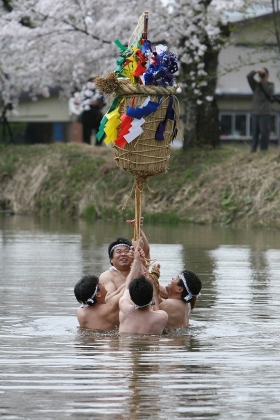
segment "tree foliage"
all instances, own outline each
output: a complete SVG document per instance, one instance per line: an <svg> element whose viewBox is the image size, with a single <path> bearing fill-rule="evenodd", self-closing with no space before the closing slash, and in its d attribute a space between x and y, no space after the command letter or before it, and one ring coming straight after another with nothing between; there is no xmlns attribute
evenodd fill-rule
<svg viewBox="0 0 280 420"><path fill-rule="evenodd" d="M0 4L0 44L1 48L0 63L0 83L3 103L16 102L22 93L27 92L32 98L38 95L49 96L51 88L58 88L67 97L80 88L90 73L104 74L115 69L115 62L118 56L118 50L114 43L114 39L119 39L123 44L127 43L139 17L145 10L149 11L149 38L153 44L164 43L179 57L180 69L177 79L182 89L182 117L184 125L185 147L199 143L208 143L214 146L218 143L218 111L214 98L217 73L218 55L229 35L226 17L222 20L222 11L244 7L247 0L171 0L159 1L147 0L143 3L135 0L125 0L118 2L111 0L3 0Z"/></svg>

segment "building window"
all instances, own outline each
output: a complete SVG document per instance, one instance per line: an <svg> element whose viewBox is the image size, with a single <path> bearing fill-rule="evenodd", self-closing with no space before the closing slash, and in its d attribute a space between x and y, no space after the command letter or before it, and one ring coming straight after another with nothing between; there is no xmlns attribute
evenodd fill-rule
<svg viewBox="0 0 280 420"><path fill-rule="evenodd" d="M247 132L246 128L246 119L247 121L246 115L235 115L234 128L234 135L236 135L238 137L242 137L246 136Z"/></svg>
<svg viewBox="0 0 280 420"><path fill-rule="evenodd" d="M232 116L230 115L221 114L220 125L220 132L222 137L232 136Z"/></svg>
<svg viewBox="0 0 280 420"><path fill-rule="evenodd" d="M229 112L222 111L220 114L220 139L238 140L242 140L251 139L252 135L252 130L251 113ZM271 117L270 130L270 139L273 140L277 139L279 135L279 119L277 114L273 114Z"/></svg>

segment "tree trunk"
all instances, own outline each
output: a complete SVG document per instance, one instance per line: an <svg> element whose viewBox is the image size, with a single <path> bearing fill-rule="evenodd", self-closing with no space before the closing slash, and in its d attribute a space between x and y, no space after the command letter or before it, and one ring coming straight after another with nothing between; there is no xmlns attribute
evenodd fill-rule
<svg viewBox="0 0 280 420"><path fill-rule="evenodd" d="M189 147L209 145L212 147L218 146L220 142L220 134L219 111L215 97L215 93L217 81L218 62L219 50L212 45L206 33L203 42L207 48L203 57L204 69L207 74L207 85L201 88L202 97L196 97L192 91L190 84L191 82L189 75L197 71L195 63L189 65L185 64L181 64L180 77L182 84L182 119L184 126L184 133L183 150L187 150ZM230 35L229 25L220 25L221 35L226 40ZM202 98L203 102L199 105L196 100ZM205 0L205 6L212 2ZM182 45L184 45L184 39L182 39Z"/></svg>
<svg viewBox="0 0 280 420"><path fill-rule="evenodd" d="M215 99L210 103L204 102L203 104L197 107L197 127L196 132L197 130L196 144L200 146L207 145L214 147L218 146L220 142L219 137L220 132L219 125L219 110Z"/></svg>
<svg viewBox="0 0 280 420"><path fill-rule="evenodd" d="M203 95L205 99L201 105L197 107L197 145L209 145L215 148L219 143L220 128L219 125L219 109L215 97L215 93L217 81L218 58L219 52L213 51L209 48L206 52L204 58L205 69L209 76L207 86L203 88ZM210 98L214 98L211 101Z"/></svg>
<svg viewBox="0 0 280 420"><path fill-rule="evenodd" d="M183 107L182 111L183 133L184 138L183 143L183 150L187 150L187 149L196 145L197 133L196 134L197 116L197 111L196 100L191 93L186 89L182 89L182 103Z"/></svg>
<svg viewBox="0 0 280 420"><path fill-rule="evenodd" d="M181 97L182 110L181 117L184 129L183 130L184 135L183 150L186 150L191 147L209 145L215 148L219 143L219 111L215 97L215 93L217 77L218 59L218 52L213 52L210 50L205 53L204 58L205 70L208 75L207 86L202 88L203 103L199 105L197 103L197 98L190 87L190 83L188 80L188 75L193 69L188 66L181 65L182 92Z"/></svg>

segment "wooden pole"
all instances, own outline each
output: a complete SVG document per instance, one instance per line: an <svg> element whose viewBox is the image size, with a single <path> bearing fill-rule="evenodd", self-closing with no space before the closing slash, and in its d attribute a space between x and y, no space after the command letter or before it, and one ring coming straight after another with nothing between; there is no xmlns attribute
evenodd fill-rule
<svg viewBox="0 0 280 420"><path fill-rule="evenodd" d="M141 229L140 225L141 217L142 199L143 187L145 180L142 178L137 178L136 176L135 181L135 213L134 234L134 240L137 241L140 239L141 233ZM148 11L147 11L145 12L144 13L144 31L142 35L142 36L145 40L147 39L148 31Z"/></svg>
<svg viewBox="0 0 280 420"><path fill-rule="evenodd" d="M148 33L148 18L149 20L148 13L150 13L146 11L145 13L144 11L144 27L143 38L146 39L147 39Z"/></svg>
<svg viewBox="0 0 280 420"><path fill-rule="evenodd" d="M144 181L142 178L136 178L135 183L135 213L134 234L134 241L138 241L141 235L141 229L140 224L141 218L142 198L143 189Z"/></svg>

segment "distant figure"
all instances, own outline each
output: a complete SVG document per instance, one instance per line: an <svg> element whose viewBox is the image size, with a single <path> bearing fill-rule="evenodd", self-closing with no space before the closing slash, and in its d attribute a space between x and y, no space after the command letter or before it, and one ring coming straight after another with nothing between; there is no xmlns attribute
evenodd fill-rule
<svg viewBox="0 0 280 420"><path fill-rule="evenodd" d="M167 299L162 301L159 305L159 308L165 311L168 315L168 320L167 327L173 328L175 329L188 326L191 309L193 309L195 305L197 297L199 296L202 285L198 276L193 272L189 270L184 270L181 274L176 277L175 276L167 287L166 285Z"/></svg>
<svg viewBox="0 0 280 420"><path fill-rule="evenodd" d="M247 76L248 81L253 93L253 97L251 106L252 122L252 135L251 152L255 152L257 151L260 135L260 150L264 151L268 150L270 127L270 122L272 110L272 105L274 90L274 84L268 81L269 75L267 68L262 68L251 71ZM259 81L255 80L255 75L259 75Z"/></svg>
<svg viewBox="0 0 280 420"><path fill-rule="evenodd" d="M158 300L157 291L152 282L143 275L143 267L140 258L140 252L137 246L134 253L134 260L129 274L126 281L123 295L119 302L120 311L119 316L120 323L119 328L120 333L146 334L161 335L167 323L168 317L167 313L158 309Z"/></svg>
<svg viewBox="0 0 280 420"><path fill-rule="evenodd" d="M119 322L119 300L122 295L124 288L124 284L112 295L110 300L105 304L105 297L107 292L104 286L95 275L85 275L76 284L74 288L74 293L78 302L82 303L82 307L77 310L77 318L81 327L85 327L93 330L110 331L117 329Z"/></svg>
<svg viewBox="0 0 280 420"><path fill-rule="evenodd" d="M80 116L80 121L83 127L83 141L88 144L91 144L91 140L92 130L95 130L96 134L98 132L100 123L103 117L101 110L106 104L105 101L104 96L97 88L95 84L95 75L91 75L86 83L83 87L81 93L81 102L83 109L82 113ZM102 141L98 142L96 138L95 146L102 146Z"/></svg>

